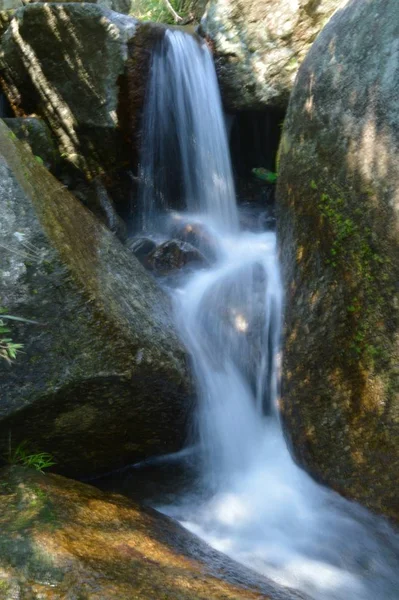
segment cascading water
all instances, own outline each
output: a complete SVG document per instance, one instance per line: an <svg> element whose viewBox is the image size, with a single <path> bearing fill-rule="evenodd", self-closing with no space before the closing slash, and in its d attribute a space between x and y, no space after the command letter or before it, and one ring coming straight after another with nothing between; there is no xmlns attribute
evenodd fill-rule
<svg viewBox="0 0 399 600"><path fill-rule="evenodd" d="M167 31L154 54L144 124L144 140L141 169L144 227L159 227L169 206L170 190L175 186L190 214L180 215L180 222L194 223L217 241L213 265L187 274L182 284L172 290L181 335L191 354L197 383L198 402L193 429L194 452L200 466L198 483L191 492L160 508L221 551L281 584L296 588L316 600L399 600L399 538L386 521L317 484L292 461L283 437L277 415L279 348L282 296L274 233L240 231L222 112L212 61L207 48L193 37L178 31ZM170 168L171 158L174 162L173 175Z"/></svg>
<svg viewBox="0 0 399 600"><path fill-rule="evenodd" d="M144 229L152 231L156 219L169 207L172 200L192 212L198 211L211 217L220 227L232 230L238 228L237 211L233 200L235 195L226 134L215 72L211 56L204 45L200 45L194 37L180 32L167 31L154 50L142 129L143 142L140 163L140 202Z"/></svg>

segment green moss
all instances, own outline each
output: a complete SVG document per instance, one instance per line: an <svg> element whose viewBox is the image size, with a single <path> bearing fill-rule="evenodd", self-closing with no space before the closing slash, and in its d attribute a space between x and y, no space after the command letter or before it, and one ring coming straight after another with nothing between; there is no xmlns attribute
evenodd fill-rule
<svg viewBox="0 0 399 600"><path fill-rule="evenodd" d="M365 366L375 367L375 360L386 360L386 354L380 346L374 339L376 335L379 313L383 311L385 301L383 292L377 282L390 279L388 275L384 273L384 267L388 266L390 260L383 257L376 251L372 236L372 230L366 223L364 216L364 209L358 207L353 210L353 199L350 203L336 186L336 195L320 193L317 203L327 234L323 244L327 254L325 260L326 265L337 271L337 278L342 277L342 271L348 284L348 288L356 293L347 305L347 314L352 320L350 329L354 332L349 345L349 357L357 361L361 358ZM308 187L315 191L320 190L320 185L312 179ZM334 189L330 182L329 189Z"/></svg>
<svg viewBox="0 0 399 600"><path fill-rule="evenodd" d="M55 269L55 265L54 262L49 262L51 261L44 260L42 264L42 265L44 269L47 274L51 274L53 273Z"/></svg>

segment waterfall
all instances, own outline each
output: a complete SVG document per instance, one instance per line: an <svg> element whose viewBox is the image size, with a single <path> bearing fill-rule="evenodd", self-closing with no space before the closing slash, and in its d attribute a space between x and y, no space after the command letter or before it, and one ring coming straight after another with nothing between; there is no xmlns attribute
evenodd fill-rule
<svg viewBox="0 0 399 600"><path fill-rule="evenodd" d="M279 346L282 315L282 296L275 236L273 232L254 232L238 228L239 214L236 204L224 123L216 79L208 49L193 37L177 31L168 31L154 52L144 118L141 175L142 182L141 197L145 228L164 228L165 214L178 195L187 213L179 216L182 222L194 223L217 241L217 252L211 265L186 274L171 290L178 328L192 358L198 397L193 422L191 442L198 472L198 481L191 491L158 508L178 520L217 549L279 583L301 591L314 600L398 600L399 578L398 574L399 538L386 521L317 484L293 462L284 440L278 417Z"/></svg>
<svg viewBox="0 0 399 600"><path fill-rule="evenodd" d="M142 143L139 174L140 180L139 201L145 230L152 231L156 221L168 208L180 206L191 212L209 214L220 226L229 230L236 230L238 226L237 210L234 202L235 195L226 133L219 92L212 58L205 44L195 37L178 31L167 30L164 36L158 43L153 53L149 83L147 90L142 132Z"/></svg>

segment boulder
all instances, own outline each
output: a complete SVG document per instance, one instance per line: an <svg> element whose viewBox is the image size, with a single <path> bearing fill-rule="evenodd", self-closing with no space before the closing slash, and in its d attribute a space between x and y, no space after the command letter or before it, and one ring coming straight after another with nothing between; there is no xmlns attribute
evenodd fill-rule
<svg viewBox="0 0 399 600"><path fill-rule="evenodd" d="M283 419L297 459L317 477L343 494L395 519L399 518L397 495L397 476L399 469L398 321L399 248L399 116L397 100L399 94L398 43L399 3L395 0L353 0L335 15L317 39L300 69L290 102L280 148L280 173L277 192L278 228L287 298L286 307L282 402Z"/></svg>
<svg viewBox="0 0 399 600"><path fill-rule="evenodd" d="M123 75L128 56L127 43L135 36L137 21L94 4L80 3L47 4L38 2L31 4L17 10L8 28L2 36L0 51L0 70L3 86L13 106L21 115L35 113L46 119L58 141L60 154L90 177L110 169L127 160L127 143L119 129L119 78Z"/></svg>
<svg viewBox="0 0 399 600"><path fill-rule="evenodd" d="M146 265L158 275L168 275L189 265L204 266L209 264L207 260L201 252L189 243L173 239L165 242L156 247L148 256L146 260Z"/></svg>
<svg viewBox="0 0 399 600"><path fill-rule="evenodd" d="M344 0L298 0L285 2L281 0L210 0L205 14L201 22L201 32L208 40L214 52L223 101L229 110L260 109L269 106L286 107L298 68L317 35L334 12Z"/></svg>
<svg viewBox="0 0 399 600"><path fill-rule="evenodd" d="M35 159L0 120L0 303L10 315L35 322L10 321L11 339L25 346L11 367L1 361L0 438L0 456L26 439L30 446L54 454L59 472L77 475L90 475L150 456L179 449L184 441L184 429L188 396L191 389L186 367L186 356L173 327L169 300L130 252Z"/></svg>
<svg viewBox="0 0 399 600"><path fill-rule="evenodd" d="M291 592L271 583L212 549L177 523L149 508L143 508L119 495L106 494L90 486L55 475L44 475L28 469L15 467L1 472L0 500L0 600L42 598L49 600L69 599L74 600L167 600L303 600L303 596Z"/></svg>
<svg viewBox="0 0 399 600"><path fill-rule="evenodd" d="M130 191L133 186L131 171L137 167L139 141L138 136L140 113L143 103L152 45L164 31L164 27L154 23L139 23L136 19L112 11L94 3L48 3L36 2L18 9L9 23L6 18L0 45L0 81L14 111L18 116L35 115L45 119L57 141L59 152L63 159L62 175L58 178L73 191L78 188L82 191L87 182L100 179L119 215L128 215L131 211ZM86 195L93 196L89 184ZM96 212L103 212L102 206L98 206ZM91 200L88 196L84 202L89 205Z"/></svg>

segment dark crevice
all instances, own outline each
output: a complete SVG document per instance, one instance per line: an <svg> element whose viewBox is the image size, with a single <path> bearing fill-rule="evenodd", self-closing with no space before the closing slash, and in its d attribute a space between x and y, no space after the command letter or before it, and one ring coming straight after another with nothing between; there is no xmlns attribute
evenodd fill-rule
<svg viewBox="0 0 399 600"><path fill-rule="evenodd" d="M10 118L15 117L15 115L9 102L5 94L0 90L0 118Z"/></svg>
<svg viewBox="0 0 399 600"><path fill-rule="evenodd" d="M238 201L240 203L252 203L274 205L274 194L275 186L259 179L253 174L252 169L257 168L262 168L272 172L277 172L276 160L285 113L282 109L268 108L261 111L240 111L227 117L227 123L229 131L230 149Z"/></svg>

